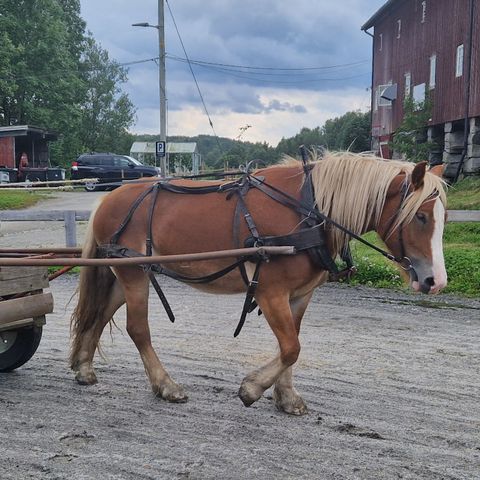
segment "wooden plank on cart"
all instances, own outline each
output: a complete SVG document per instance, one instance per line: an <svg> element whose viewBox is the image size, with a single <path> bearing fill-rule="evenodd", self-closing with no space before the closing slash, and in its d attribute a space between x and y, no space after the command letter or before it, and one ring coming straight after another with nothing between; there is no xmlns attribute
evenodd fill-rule
<svg viewBox="0 0 480 480"><path fill-rule="evenodd" d="M44 267L0 267L0 297L20 293L38 290L42 290L44 288L48 288L49 284L48 279L48 269Z"/></svg>
<svg viewBox="0 0 480 480"><path fill-rule="evenodd" d="M4 324L8 324L17 320L32 319L53 312L53 297L51 293L40 293L42 294L31 295L14 299L1 301L0 304L0 329Z"/></svg>

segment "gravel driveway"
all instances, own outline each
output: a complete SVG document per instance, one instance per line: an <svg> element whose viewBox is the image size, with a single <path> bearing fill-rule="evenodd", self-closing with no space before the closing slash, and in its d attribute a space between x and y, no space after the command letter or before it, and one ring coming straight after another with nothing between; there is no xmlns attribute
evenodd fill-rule
<svg viewBox="0 0 480 480"><path fill-rule="evenodd" d="M296 369L296 385L309 406L309 415L293 418L275 410L269 392L251 408L245 408L236 394L244 374L268 358L275 350L273 338L263 318L252 314L238 339L232 337L244 298L211 296L165 280L165 291L178 318L172 326L153 294L151 298L151 321L153 341L171 375L187 389L190 398L187 404L169 404L152 396L137 351L125 332L123 311L117 318L118 328L104 334L103 345L107 360L97 359L98 384L89 388L77 385L67 366L69 318L73 303L68 303L78 278L70 274L52 282L56 312L49 317L39 349L31 361L15 373L0 375L0 408L3 433L0 437L2 479L300 479L480 479L480 349L480 302L444 296L432 298L330 284L317 291L303 323L301 356Z"/></svg>
<svg viewBox="0 0 480 480"><path fill-rule="evenodd" d="M1 222L0 227L0 248L31 248L47 246L65 246L65 230L63 222ZM49 198L25 210L25 211L50 210L92 210L98 199L108 192L86 192L82 190L76 190L72 192L65 192L57 191ZM77 222L77 233L78 245L82 244L86 229L86 222Z"/></svg>
<svg viewBox="0 0 480 480"><path fill-rule="evenodd" d="M431 297L328 284L317 291L303 321L301 354L296 369L296 385L310 409L305 417L290 417L275 410L269 392L249 409L243 406L236 393L244 375L275 353L275 343L263 317L251 314L239 338L233 339L233 331L239 318L243 296L210 296L162 278L166 293L178 319L171 325L154 294L151 298L151 324L154 345L173 377L185 387L190 397L188 404L170 404L152 397L138 353L125 332L124 311L117 315L118 328L104 332L103 345L107 360L97 359L98 384L90 387L77 386L68 368L69 318L75 301L69 302L78 280L76 275L64 275L50 284L55 298L55 313L49 315L38 351L28 363L13 373L0 375L0 416L3 428L0 437L0 479L306 479L480 479L480 302L446 295ZM14 232L2 222L0 246L62 245L63 233L46 224ZM47 205L50 209L66 208L67 195ZM98 194L82 193L76 202L92 202Z"/></svg>

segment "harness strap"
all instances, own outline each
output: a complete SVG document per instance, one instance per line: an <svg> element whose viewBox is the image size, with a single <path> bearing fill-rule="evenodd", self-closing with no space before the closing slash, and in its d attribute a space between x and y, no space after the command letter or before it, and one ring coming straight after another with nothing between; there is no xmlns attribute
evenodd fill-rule
<svg viewBox="0 0 480 480"><path fill-rule="evenodd" d="M157 294L160 299L165 310L171 322L174 323L175 317L167 299L156 278L151 268L148 271L149 279Z"/></svg>
<svg viewBox="0 0 480 480"><path fill-rule="evenodd" d="M263 262L259 261L256 266L253 277L249 284L241 316L238 324L236 328L234 333L234 337L237 337L241 331L245 322L247 314L254 310L257 305L254 298L258 284L258 280L261 266Z"/></svg>
<svg viewBox="0 0 480 480"><path fill-rule="evenodd" d="M149 208L147 224L146 252L146 256L152 256L153 246L152 234L152 230L153 216L154 210L160 189L160 185L158 182L153 188L153 193L150 204Z"/></svg>
<svg viewBox="0 0 480 480"><path fill-rule="evenodd" d="M110 243L114 244L118 243L119 238L124 231L134 214L136 210L146 197L153 191L154 185L143 192L135 201L132 205L127 215L118 228L112 236L110 240Z"/></svg>

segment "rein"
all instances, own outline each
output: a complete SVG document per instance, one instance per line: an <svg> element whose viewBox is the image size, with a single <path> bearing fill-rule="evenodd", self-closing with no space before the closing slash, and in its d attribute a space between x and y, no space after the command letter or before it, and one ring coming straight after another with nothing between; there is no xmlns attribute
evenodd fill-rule
<svg viewBox="0 0 480 480"><path fill-rule="evenodd" d="M319 211L316 207L312 209L307 205L299 201L295 198L260 179L256 177L250 177L254 179L253 186L259 189L271 198L285 205L295 209L300 212L308 218L312 218L319 221L328 223L342 231L351 237L371 248L390 260L398 263L401 268L408 271L413 269L411 261L407 256L403 255L405 251L403 241L403 229L400 225L400 234L401 256L397 257L364 239L360 236ZM396 216L392 218L390 226L392 226L397 218L408 193L408 189L405 184L403 191L401 202ZM282 197L286 200L284 202L279 199Z"/></svg>

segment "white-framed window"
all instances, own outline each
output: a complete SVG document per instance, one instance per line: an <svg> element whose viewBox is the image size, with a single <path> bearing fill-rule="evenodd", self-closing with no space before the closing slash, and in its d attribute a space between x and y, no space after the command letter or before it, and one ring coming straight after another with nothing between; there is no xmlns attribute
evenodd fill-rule
<svg viewBox="0 0 480 480"><path fill-rule="evenodd" d="M426 18L427 2L426 0L423 0L421 4L422 8L422 12L421 23L425 23Z"/></svg>
<svg viewBox="0 0 480 480"><path fill-rule="evenodd" d="M378 50L381 51L383 50L383 35L381 32L378 37Z"/></svg>
<svg viewBox="0 0 480 480"><path fill-rule="evenodd" d="M404 74L405 85L405 89L404 91L405 99L411 96L411 74L412 73L408 72Z"/></svg>
<svg viewBox="0 0 480 480"><path fill-rule="evenodd" d="M413 88L413 100L415 104L415 110L419 110L422 103L425 102L426 96L426 87L425 83L421 83L423 84L415 85Z"/></svg>
<svg viewBox="0 0 480 480"><path fill-rule="evenodd" d="M429 89L434 89L436 84L436 60L437 58L435 54L430 57L430 66L429 85Z"/></svg>
<svg viewBox="0 0 480 480"><path fill-rule="evenodd" d="M397 20L397 38L398 40L401 36L401 19Z"/></svg>
<svg viewBox="0 0 480 480"><path fill-rule="evenodd" d="M464 53L464 45L462 44L457 46L456 55L456 74L455 72L456 77L461 77L463 74Z"/></svg>

